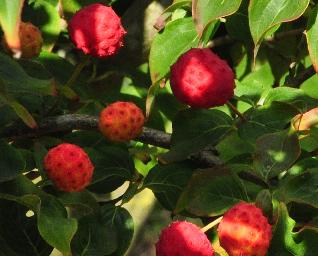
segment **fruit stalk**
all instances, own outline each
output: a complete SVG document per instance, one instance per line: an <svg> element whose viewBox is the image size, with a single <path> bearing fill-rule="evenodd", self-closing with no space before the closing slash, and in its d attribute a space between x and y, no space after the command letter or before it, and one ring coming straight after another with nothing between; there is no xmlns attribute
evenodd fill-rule
<svg viewBox="0 0 318 256"><path fill-rule="evenodd" d="M205 232L204 233L206 232L220 223L223 218L223 216L220 217L211 222L207 225L202 228L201 227L201 231Z"/></svg>
<svg viewBox="0 0 318 256"><path fill-rule="evenodd" d="M229 101L225 104L230 108L230 110L238 116L243 122L247 121L247 120L241 112L239 112L237 108Z"/></svg>

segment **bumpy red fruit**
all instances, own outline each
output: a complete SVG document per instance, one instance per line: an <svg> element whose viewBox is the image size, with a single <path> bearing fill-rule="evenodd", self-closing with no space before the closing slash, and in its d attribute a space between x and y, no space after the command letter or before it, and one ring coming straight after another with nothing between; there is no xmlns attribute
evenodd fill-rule
<svg viewBox="0 0 318 256"><path fill-rule="evenodd" d="M41 32L36 26L29 22L20 22L19 31L19 35L21 47L21 57L26 58L30 58L38 56L41 50L42 44L43 44L43 40ZM5 48L9 50L5 40L3 42Z"/></svg>
<svg viewBox="0 0 318 256"><path fill-rule="evenodd" d="M63 143L49 150L47 154L44 159L44 167L46 171L48 176L53 182L57 188L63 191L68 192L73 192L80 191L86 187L90 183L93 173L94 167L88 156L82 148L78 146L73 144Z"/></svg>
<svg viewBox="0 0 318 256"><path fill-rule="evenodd" d="M99 119L99 126L100 130L104 135L107 138L111 141L117 142L121 142L128 141L137 137L142 131L145 120L142 110L133 103L131 102L123 102L119 101L109 105L101 111Z"/></svg>
<svg viewBox="0 0 318 256"><path fill-rule="evenodd" d="M259 208L252 204L241 202L230 209L225 213L223 218L218 227L218 233L220 244L230 256L265 256L269 247L270 241L272 237L272 232L271 225L269 224L267 219Z"/></svg>
<svg viewBox="0 0 318 256"><path fill-rule="evenodd" d="M122 26L120 18L113 10L112 8L101 4L96 3L87 6L78 11L71 19L69 23L69 34L71 39L77 48L82 50L86 54L90 54L96 57L106 57L115 54L123 44L123 38L126 32Z"/></svg>
<svg viewBox="0 0 318 256"><path fill-rule="evenodd" d="M159 240L156 245L156 256L178 256L180 255L185 256L214 256L214 251L212 246L206 235L195 225L189 222L185 221L175 221L168 227L162 230Z"/></svg>
<svg viewBox="0 0 318 256"><path fill-rule="evenodd" d="M222 105L226 103L229 99L233 97L234 91L234 76L233 72L226 62L220 58L209 49L204 49L194 48L181 55L175 64L171 68L171 86L173 93L178 100L192 107L201 108L208 108Z"/></svg>

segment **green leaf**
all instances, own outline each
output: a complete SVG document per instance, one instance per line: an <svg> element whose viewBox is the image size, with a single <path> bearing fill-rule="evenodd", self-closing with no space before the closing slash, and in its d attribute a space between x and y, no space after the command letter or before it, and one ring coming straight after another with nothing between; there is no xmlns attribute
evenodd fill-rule
<svg viewBox="0 0 318 256"><path fill-rule="evenodd" d="M192 154L198 152L208 146L217 144L228 132L232 130L232 121L230 117L223 112L214 109L210 110L188 109L179 112L173 122L173 129L171 150L168 153L161 155L161 159L165 162L174 162L183 160Z"/></svg>
<svg viewBox="0 0 318 256"><path fill-rule="evenodd" d="M65 59L59 56L55 53L45 52L47 51L43 51L39 54L41 55L35 59L36 61L41 63L50 73L55 79L58 83L63 85L66 84L69 79L71 74L74 72L75 67L69 62ZM66 73L65 70L69 70Z"/></svg>
<svg viewBox="0 0 318 256"><path fill-rule="evenodd" d="M318 100L310 97L304 93L304 91L300 89L288 87L278 87L270 90L267 95L264 102L264 105L269 105L273 102L276 101L288 103L297 108L299 112L305 112L317 106L318 104Z"/></svg>
<svg viewBox="0 0 318 256"><path fill-rule="evenodd" d="M318 99L318 90L316 90L316 85L318 82L318 75L315 75L309 78L301 84L300 88L309 96L313 98Z"/></svg>
<svg viewBox="0 0 318 256"><path fill-rule="evenodd" d="M7 43L10 49L18 51L20 50L19 27L21 17L20 17L23 6L24 0L14 0L16 1L8 0L0 0L0 23L1 27L4 32Z"/></svg>
<svg viewBox="0 0 318 256"><path fill-rule="evenodd" d="M88 190L99 193L108 193L116 189L121 186L124 182L132 179L134 172L134 164L128 152L118 147L104 147L97 150L90 148L85 149L92 161L95 167L92 181L90 185L88 186Z"/></svg>
<svg viewBox="0 0 318 256"><path fill-rule="evenodd" d="M288 171L289 174L294 176L302 173L309 169L314 168L317 166L318 166L318 157L315 156L315 157L304 158L299 161L296 162Z"/></svg>
<svg viewBox="0 0 318 256"><path fill-rule="evenodd" d="M143 187L151 189L160 203L167 209L173 211L175 208L178 200L181 193L186 186L189 180L192 175L192 169L188 164L180 163L175 164L161 165L157 165L150 170L143 183Z"/></svg>
<svg viewBox="0 0 318 256"><path fill-rule="evenodd" d="M277 131L277 130L267 126L267 125L257 122L253 121L249 121L247 122L241 123L238 128L238 133L241 139L252 144L255 144L256 140L261 136L265 134L270 133Z"/></svg>
<svg viewBox="0 0 318 256"><path fill-rule="evenodd" d="M178 19L167 24L163 32L156 34L153 40L151 47L150 53L149 60L151 79L153 83L165 77L170 71L170 67L178 58L182 54L191 48L197 46L198 42L198 37L195 28L194 24L191 18L184 18L182 19Z"/></svg>
<svg viewBox="0 0 318 256"><path fill-rule="evenodd" d="M300 112L298 109L291 104L283 102L275 101L262 106L257 107L256 109L252 109L248 112L247 116L249 117L250 122L258 123L267 127L267 129L274 129L281 130L285 128L287 124L289 124L291 119ZM246 126L242 123L242 127Z"/></svg>
<svg viewBox="0 0 318 256"><path fill-rule="evenodd" d="M3 141L0 141L0 167L1 165L0 182L2 182L7 181L15 178L20 174L22 173L24 169L26 164L24 159L20 152L12 146Z"/></svg>
<svg viewBox="0 0 318 256"><path fill-rule="evenodd" d="M252 145L248 143L246 143L246 140L241 139L238 135L237 131L233 131L227 136L218 144L215 147L218 153L218 157L225 162L229 161L230 160L235 157L248 153L253 153L254 149Z"/></svg>
<svg viewBox="0 0 318 256"><path fill-rule="evenodd" d="M13 256L30 255L45 256L49 255L53 249L51 246L46 243L40 235L37 228L36 216L31 216L32 213L27 211L30 210L24 206L12 201L0 200L0 237L1 255L6 256ZM27 213L31 214L28 216L25 214Z"/></svg>
<svg viewBox="0 0 318 256"><path fill-rule="evenodd" d="M192 15L195 22L198 33L201 35L206 26L210 23L222 17L228 16L234 13L239 9L242 0L193 0L192 5Z"/></svg>
<svg viewBox="0 0 318 256"><path fill-rule="evenodd" d="M82 218L79 222L79 229L72 242L72 252L74 256L81 255L90 256L105 255L122 256L127 249L131 241L133 235L134 229L133 221L128 211L120 207L116 207L111 205L106 205L101 208L100 213Z"/></svg>
<svg viewBox="0 0 318 256"><path fill-rule="evenodd" d="M270 219L272 218L273 212L272 194L269 189L265 189L263 190L262 190L258 193L255 201L255 205L261 209L265 215L266 216Z"/></svg>
<svg viewBox="0 0 318 256"><path fill-rule="evenodd" d="M68 193L64 193L62 192L57 195L58 199L63 203L63 205L70 207L71 209L75 209L75 211L73 211L72 217L80 218L82 216L91 214L99 209L99 205L97 202L95 197L91 193L86 190L79 192Z"/></svg>
<svg viewBox="0 0 318 256"><path fill-rule="evenodd" d="M180 8L190 8L191 6L191 1L189 0L183 0L175 2L174 3L167 7L157 19L157 20L154 26L156 29L160 30L164 28L168 19L171 17L174 11Z"/></svg>
<svg viewBox="0 0 318 256"><path fill-rule="evenodd" d="M248 74L244 79L240 81L236 81L235 96L241 100L246 102L254 106L259 102L261 98L273 85L275 80L273 75L269 64L265 64L258 69Z"/></svg>
<svg viewBox="0 0 318 256"><path fill-rule="evenodd" d="M37 213L38 217L38 228L41 235L49 244L56 248L60 251L64 253L68 253L71 251L70 246L71 241L77 230L77 222L75 219L71 219L67 218L67 214L66 210L63 206L57 199L52 196L41 196L40 207Z"/></svg>
<svg viewBox="0 0 318 256"><path fill-rule="evenodd" d="M295 240L300 241L304 246L303 250L304 250L303 256L312 255L314 256L318 250L318 246L317 242L318 238L318 227L317 218L315 218L313 222L308 225L304 226L300 231L296 233L296 237Z"/></svg>
<svg viewBox="0 0 318 256"><path fill-rule="evenodd" d="M299 175L289 178L279 187L275 193L275 197L282 201L283 201L287 204L291 202L295 202L309 205L313 207L318 208L318 178L317 169L311 169L306 172L304 172Z"/></svg>
<svg viewBox="0 0 318 256"><path fill-rule="evenodd" d="M243 200L248 201L247 195L240 180L237 177L229 175L227 170L222 168L216 169L209 169L195 172L190 180L188 185L180 197L177 207L177 212L178 212L184 209L188 212L197 216L203 216L208 217L217 216L222 214L235 204Z"/></svg>
<svg viewBox="0 0 318 256"><path fill-rule="evenodd" d="M134 233L134 222L131 215L130 214L125 208L120 207L116 207L112 205L106 205L101 208L102 220L105 222L111 222L112 227L116 227L116 231L118 239L117 244L117 248L115 252L110 255L113 256L120 256L127 255L125 254L129 247L132 241Z"/></svg>
<svg viewBox="0 0 318 256"><path fill-rule="evenodd" d="M297 134L286 131L275 132L277 133L266 134L260 137L256 142L256 147L253 164L255 173L267 181L271 178L276 176L282 172L288 170L292 165L298 158L300 154L300 147Z"/></svg>
<svg viewBox="0 0 318 256"><path fill-rule="evenodd" d="M271 241L269 250L268 255L291 256L295 255L300 256L308 256L304 254L304 249L302 244L297 244L294 239L293 233L293 229L296 223L294 220L289 217L288 211L284 203L279 203L276 207L275 218L277 221L274 227L272 240Z"/></svg>
<svg viewBox="0 0 318 256"><path fill-rule="evenodd" d="M294 20L298 18L304 13L306 9L309 4L310 0L292 0L294 1L286 0L251 0L250 2L248 14L249 16L249 24L252 36L255 46L254 53L254 57L256 56L260 45L266 34L270 30L283 22L288 22Z"/></svg>
<svg viewBox="0 0 318 256"><path fill-rule="evenodd" d="M244 0L243 0L239 10L232 15L226 18L226 24L225 22L226 29L228 33L231 37L236 39L245 43L245 44L248 48L252 48L253 42L249 28L248 13L248 2L250 1Z"/></svg>
<svg viewBox="0 0 318 256"><path fill-rule="evenodd" d="M32 129L37 128L37 124L33 117L26 108L7 94L7 90L6 86L2 80L0 78L0 102L4 102L2 103L5 104L9 105L16 114L17 116L21 118L24 123Z"/></svg>
<svg viewBox="0 0 318 256"><path fill-rule="evenodd" d="M39 232L44 240L49 244L64 253L70 252L70 242L77 229L77 221L74 219L68 219L66 210L60 202L54 197L45 193L37 188L33 183L21 174L17 179L6 183L2 183L1 192L11 193L6 195L0 194L0 197L9 200L14 201L26 206L37 214L37 224Z"/></svg>
<svg viewBox="0 0 318 256"><path fill-rule="evenodd" d="M7 93L11 96L22 96L26 94L31 95L56 95L54 80L45 80L34 78L28 75L17 62L8 56L0 53L0 78L4 83L7 89Z"/></svg>
<svg viewBox="0 0 318 256"><path fill-rule="evenodd" d="M317 20L318 14L318 6L316 6L312 11L309 17L307 26L305 34L307 39L307 42L309 54L312 63L317 73L318 71L318 48L316 43L318 38L318 18Z"/></svg>

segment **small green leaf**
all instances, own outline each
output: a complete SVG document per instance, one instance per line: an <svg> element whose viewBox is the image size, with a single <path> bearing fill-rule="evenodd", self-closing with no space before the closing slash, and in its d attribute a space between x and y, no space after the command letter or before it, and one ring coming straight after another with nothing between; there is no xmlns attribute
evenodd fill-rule
<svg viewBox="0 0 318 256"><path fill-rule="evenodd" d="M254 150L253 146L245 141L239 137L237 131L232 131L234 132L229 133L220 143L216 145L216 149L218 153L218 157L225 162L226 162L230 160L235 157L239 157L241 155L248 153L252 153Z"/></svg>
<svg viewBox="0 0 318 256"><path fill-rule="evenodd" d="M39 209L37 213L38 217L38 228L41 235L49 244L56 248L60 251L64 253L68 253L71 251L70 246L71 241L76 232L77 228L77 222L75 219L71 219L67 218L67 214L66 210L63 206L57 199L52 196L43 195L40 202Z"/></svg>
<svg viewBox="0 0 318 256"><path fill-rule="evenodd" d="M174 2L173 4L167 7L157 19L156 24L153 26L157 29L160 30L164 28L168 19L171 17L174 11L180 8L190 8L191 6L191 0L182 0L180 1Z"/></svg>
<svg viewBox="0 0 318 256"><path fill-rule="evenodd" d="M197 46L198 42L198 37L195 28L194 24L191 18L184 18L182 19L178 19L167 24L163 32L156 34L152 44L150 52L149 61L151 77L152 82L154 83L163 78L170 72L170 67L178 58L182 54L191 48Z"/></svg>
<svg viewBox="0 0 318 256"><path fill-rule="evenodd" d="M272 73L271 68L269 64L265 64L258 69L250 73L246 76L240 81L236 81L235 96L244 101L254 106L258 103L263 95L271 88L274 83L275 79Z"/></svg>
<svg viewBox="0 0 318 256"><path fill-rule="evenodd" d="M311 223L304 226L300 231L296 233L296 237L297 241L303 241L301 242L304 246L303 250L304 250L303 256L312 255L314 256L318 250L318 246L317 242L318 238L318 223L317 216Z"/></svg>
<svg viewBox="0 0 318 256"><path fill-rule="evenodd" d="M267 181L271 178L276 176L282 172L288 170L292 165L298 158L300 154L300 147L297 134L286 131L275 132L277 133L266 134L260 137L256 142L256 149L254 157L254 170L259 176L263 178Z"/></svg>
<svg viewBox="0 0 318 256"><path fill-rule="evenodd" d="M238 128L238 133L241 139L252 144L255 144L256 140L261 136L265 134L271 133L277 131L277 130L267 126L267 125L257 122L256 122L252 120L252 121L245 122L240 124Z"/></svg>
<svg viewBox="0 0 318 256"><path fill-rule="evenodd" d="M120 207L116 207L112 205L104 205L101 210L102 220L106 222L111 222L112 227L116 227L116 232L118 236L117 248L116 251L110 256L121 256L126 255L126 251L127 251L132 241L134 233L134 222L131 215L130 214L125 208Z"/></svg>
<svg viewBox="0 0 318 256"><path fill-rule="evenodd" d="M214 110L187 109L179 112L173 122L173 129L171 150L167 153L160 156L161 160L165 162L174 162L183 160L192 154L198 152L208 146L217 144L228 132L232 130L232 121L230 117L223 112L214 109Z"/></svg>
<svg viewBox="0 0 318 256"><path fill-rule="evenodd" d="M27 207L24 206L13 201L0 200L0 236L1 256L13 256L30 255L45 256L50 255L53 249L51 246L46 243L40 235L37 228L36 216L27 216L26 213L32 214Z"/></svg>
<svg viewBox="0 0 318 256"><path fill-rule="evenodd" d="M309 4L310 0L292 0L294 1L286 0L251 0L249 7L249 24L252 36L255 46L254 53L254 57L256 56L260 45L265 36L268 31L277 25L284 22L288 22L294 20L298 18L304 13L307 8Z"/></svg>
<svg viewBox="0 0 318 256"><path fill-rule="evenodd" d="M6 86L7 92L10 96L22 96L26 94L37 95L56 95L55 85L53 80L45 80L34 78L28 75L18 63L7 55L0 53L0 79L4 82Z"/></svg>
<svg viewBox="0 0 318 256"><path fill-rule="evenodd" d="M77 218L81 217L85 215L91 214L99 209L99 205L96 200L92 193L91 193L86 190L80 192L66 193L62 192L58 193L57 197L63 204L64 205L75 209L75 210L72 216Z"/></svg>
<svg viewBox="0 0 318 256"><path fill-rule="evenodd" d="M0 164L1 168L0 177L0 182L8 181L9 180L16 178L18 175L22 173L24 169L26 164L24 159L20 152L12 146L3 141L0 141Z"/></svg>
<svg viewBox="0 0 318 256"><path fill-rule="evenodd" d="M190 180L188 185L182 194L178 202L177 209L178 212L184 209L188 212L197 216L202 216L209 217L221 215L227 210L235 204L241 201L248 201L247 195L240 180L234 176L228 175L228 170L220 168L218 169L209 169L195 172Z"/></svg>
<svg viewBox="0 0 318 256"><path fill-rule="evenodd" d="M123 256L131 241L133 235L134 229L133 221L128 211L120 207L116 207L112 205L106 205L101 208L100 213L93 215L86 216L79 221L79 229L72 242L72 252L74 256L81 255L89 256L104 255Z"/></svg>
<svg viewBox="0 0 318 256"><path fill-rule="evenodd" d="M206 26L210 23L222 17L228 16L234 13L239 9L242 0L193 0L192 5L192 15L195 22L198 33L201 35Z"/></svg>
<svg viewBox="0 0 318 256"><path fill-rule="evenodd" d="M317 20L318 14L318 6L316 6L312 11L308 20L307 28L305 33L306 35L308 48L310 57L313 65L316 71L317 73L318 71L318 51L317 42L316 44L318 37L318 18Z"/></svg>
<svg viewBox="0 0 318 256"><path fill-rule="evenodd" d="M95 167L92 181L90 185L88 186L88 190L99 193L108 193L116 189L121 186L124 182L132 179L134 172L134 164L132 160L127 151L122 149L118 147L104 147L97 150L90 148L85 149L89 155Z"/></svg>
<svg viewBox="0 0 318 256"><path fill-rule="evenodd" d="M288 211L286 205L283 203L279 203L276 208L274 215L277 220L274 227L272 240L271 241L269 250L267 255L293 256L291 255L304 256L308 256L304 254L304 248L303 244L297 244L294 239L294 235L293 230L296 223L293 219L289 217Z"/></svg>
<svg viewBox="0 0 318 256"><path fill-rule="evenodd" d="M262 190L258 193L255 201L255 205L261 209L265 215L266 216L270 219L272 218L273 212L272 194L271 193L268 189L263 189L265 190Z"/></svg>
<svg viewBox="0 0 318 256"><path fill-rule="evenodd" d="M192 170L188 164L178 163L174 164L162 165L157 165L153 168L149 172L144 181L143 186L152 190L158 200L165 208L170 210L174 210L177 202L182 191L187 184L192 174Z"/></svg>
<svg viewBox="0 0 318 256"><path fill-rule="evenodd" d="M305 172L304 172L299 175L291 177L281 185L275 193L275 197L282 201L283 201L287 204L291 202L295 202L309 205L313 207L318 208L318 178L317 169L311 169Z"/></svg>
<svg viewBox="0 0 318 256"><path fill-rule="evenodd" d="M249 110L247 116L251 123L254 122L266 126L266 129L271 130L269 129L281 130L285 128L289 124L291 119L296 115L300 113L298 109L291 104L277 101L274 101L259 107ZM242 127L246 126L242 123Z"/></svg>
<svg viewBox="0 0 318 256"><path fill-rule="evenodd" d="M284 102L290 104L294 107L298 109L299 112L306 112L311 109L318 106L318 100L310 97L304 93L304 91L300 89L288 87L278 87L270 90L269 91L264 101L264 105L269 105L273 102L275 101Z"/></svg>

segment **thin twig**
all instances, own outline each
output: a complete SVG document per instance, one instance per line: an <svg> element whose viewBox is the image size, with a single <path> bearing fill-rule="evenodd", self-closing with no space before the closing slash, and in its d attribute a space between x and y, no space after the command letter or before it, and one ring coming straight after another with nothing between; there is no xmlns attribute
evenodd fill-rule
<svg viewBox="0 0 318 256"><path fill-rule="evenodd" d="M218 218L213 221L207 225L205 227L201 228L201 232L202 231L205 233L206 232L220 223L223 218L223 216L222 216Z"/></svg>
<svg viewBox="0 0 318 256"><path fill-rule="evenodd" d="M230 109L230 110L238 116L243 122L247 121L247 120L242 113L238 111L238 110L232 103L228 101L226 104Z"/></svg>
<svg viewBox="0 0 318 256"><path fill-rule="evenodd" d="M77 64L71 76L67 82L66 81L65 87L71 87L76 81L83 69L89 61L90 60L90 56L89 55L85 55L81 61Z"/></svg>
<svg viewBox="0 0 318 256"><path fill-rule="evenodd" d="M286 79L285 84L286 85L292 87L298 87L304 82L308 79L315 75L316 73L316 72L313 66L307 67L304 71L300 72L297 76L289 78Z"/></svg>

